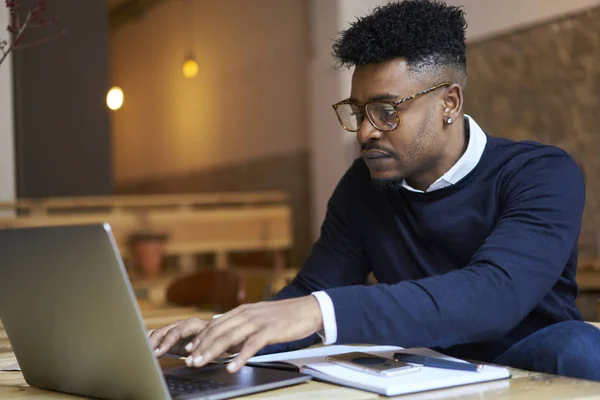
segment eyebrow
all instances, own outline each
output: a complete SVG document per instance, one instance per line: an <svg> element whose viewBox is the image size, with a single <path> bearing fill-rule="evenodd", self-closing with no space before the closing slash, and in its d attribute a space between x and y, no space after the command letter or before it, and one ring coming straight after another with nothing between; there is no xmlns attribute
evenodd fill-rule
<svg viewBox="0 0 600 400"><path fill-rule="evenodd" d="M376 96L369 98L368 102L369 101L383 101L396 100L401 98L401 97L395 94L389 93L383 93ZM359 103L357 100L351 97L347 100L354 102Z"/></svg>

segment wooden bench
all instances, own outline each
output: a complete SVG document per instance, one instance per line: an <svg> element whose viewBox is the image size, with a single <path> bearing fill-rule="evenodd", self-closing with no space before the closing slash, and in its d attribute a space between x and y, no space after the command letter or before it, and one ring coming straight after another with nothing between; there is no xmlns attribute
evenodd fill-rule
<svg viewBox="0 0 600 400"><path fill-rule="evenodd" d="M54 215L32 216L12 218L0 218L0 228L11 227L26 227L104 223L110 224L122 255L127 258L129 237L143 226L168 235L168 241L166 245L166 253L170 255L183 255L193 253L212 253L216 254L218 268L227 268L227 253L231 251L256 250L282 252L292 247L291 221L291 209L286 206L276 205L237 209L166 211L154 210L148 211L141 217L132 213L106 214ZM283 258L277 257L278 263L283 263Z"/></svg>
<svg viewBox="0 0 600 400"><path fill-rule="evenodd" d="M287 202L287 194L280 192L251 192L247 193L214 193L182 195L121 196L41 199L37 200L26 199L13 203L4 203L0 206L12 211L21 210L16 216L0 218L0 227L24 227L102 223L109 223L124 261L130 261L129 240L132 234L148 230L166 234L168 238L165 250L167 255L179 258L184 270L190 270L194 255L213 254L218 269L228 268L228 254L239 252L259 251L271 254L272 266L276 272L285 267L285 252L293 246L291 208Z"/></svg>
<svg viewBox="0 0 600 400"><path fill-rule="evenodd" d="M154 209L185 209L235 207L251 207L260 205L287 204L290 200L286 192L278 191L265 191L263 192L227 192L188 194L125 195L109 196L54 197L50 198L28 199L21 199L11 202L0 202L0 210L12 211L18 214L41 215L56 213L66 214L85 211L96 213L100 211L117 213L132 211Z"/></svg>
<svg viewBox="0 0 600 400"><path fill-rule="evenodd" d="M258 250L280 252L292 247L291 220L291 209L286 206L261 206L247 209L239 209L191 210L179 212L167 212L153 211L147 214L147 223L154 230L168 234L169 238L166 248L167 254L211 253L216 254L216 267L222 269L228 267L227 254L231 251ZM283 258L276 257L278 265L283 262Z"/></svg>

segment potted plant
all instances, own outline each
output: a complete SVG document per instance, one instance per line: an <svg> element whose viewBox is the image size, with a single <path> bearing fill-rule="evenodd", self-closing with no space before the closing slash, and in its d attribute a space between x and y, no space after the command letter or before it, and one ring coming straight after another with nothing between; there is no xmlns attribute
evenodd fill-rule
<svg viewBox="0 0 600 400"><path fill-rule="evenodd" d="M129 244L136 266L139 268L145 279L150 280L156 279L160 274L164 257L165 247L168 237L167 233L156 231L150 225L146 213L144 212L139 214L139 229L132 233L129 239Z"/></svg>

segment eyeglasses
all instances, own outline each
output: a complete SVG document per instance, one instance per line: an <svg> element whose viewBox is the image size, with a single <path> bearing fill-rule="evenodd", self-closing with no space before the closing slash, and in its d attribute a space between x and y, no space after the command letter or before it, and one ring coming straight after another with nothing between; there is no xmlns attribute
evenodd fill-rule
<svg viewBox="0 0 600 400"><path fill-rule="evenodd" d="M399 124L399 116L396 107L403 103L428 93L442 87L449 86L449 83L441 83L432 87L428 88L408 97L393 101L375 101L364 104L360 104L350 100L344 100L333 105L333 107L340 123L344 129L350 132L358 132L364 118L365 113L371 124L379 131L387 132L395 130Z"/></svg>

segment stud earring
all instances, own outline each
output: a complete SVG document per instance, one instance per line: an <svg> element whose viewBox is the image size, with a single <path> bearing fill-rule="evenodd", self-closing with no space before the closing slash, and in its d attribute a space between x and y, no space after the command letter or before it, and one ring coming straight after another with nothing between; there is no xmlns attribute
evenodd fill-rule
<svg viewBox="0 0 600 400"><path fill-rule="evenodd" d="M452 118L448 117L450 118L447 118L446 123L448 124L452 124L453 121Z"/></svg>

